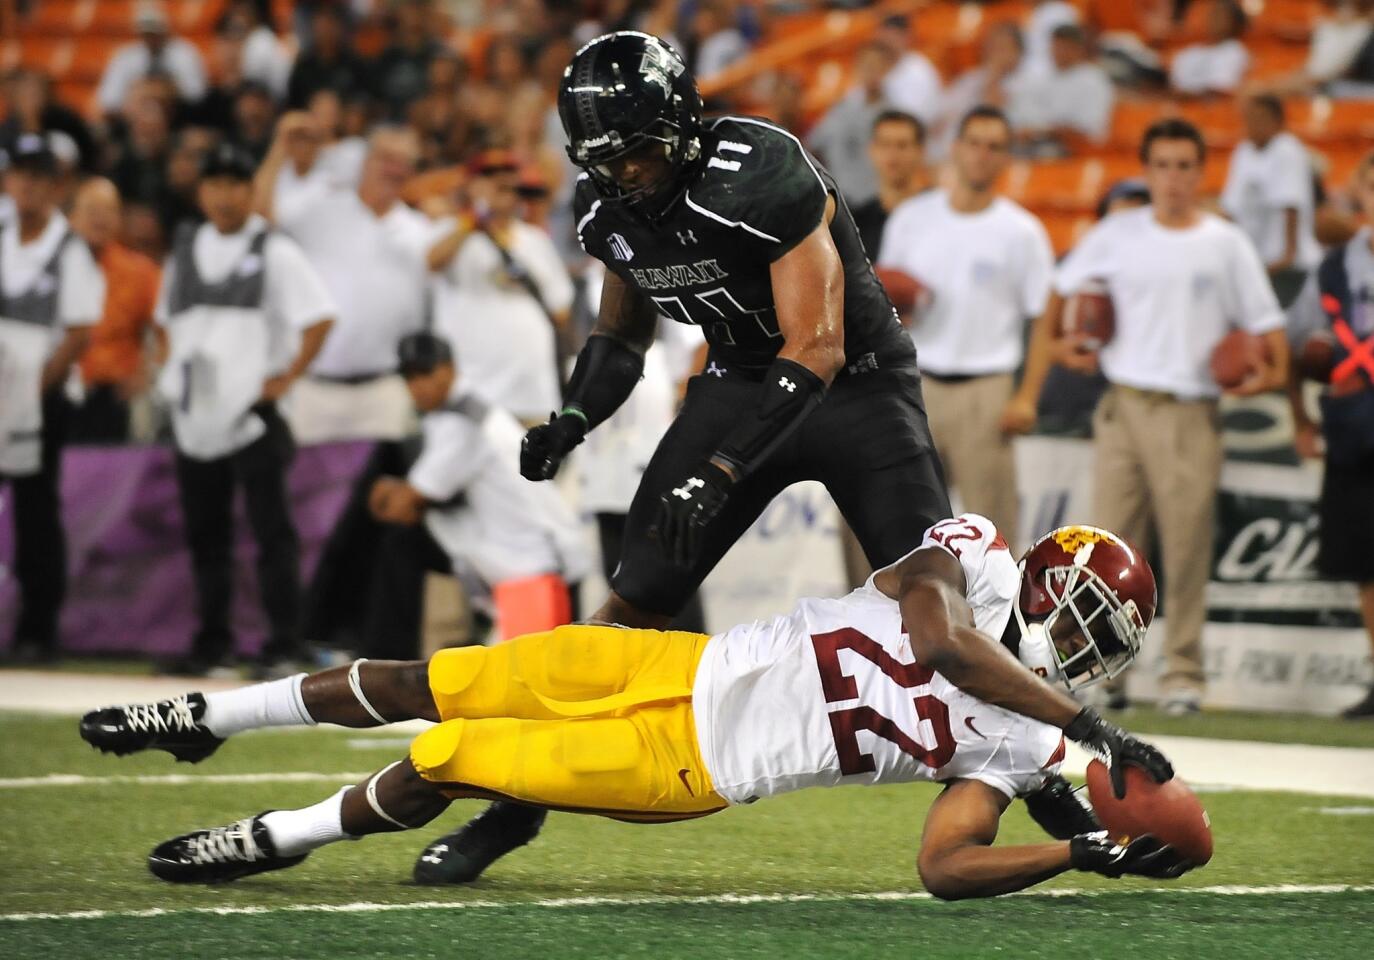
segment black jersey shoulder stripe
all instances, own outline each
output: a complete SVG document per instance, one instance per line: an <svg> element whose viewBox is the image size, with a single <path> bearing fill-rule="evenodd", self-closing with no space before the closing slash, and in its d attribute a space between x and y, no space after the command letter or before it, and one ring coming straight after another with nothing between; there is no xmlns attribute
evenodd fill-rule
<svg viewBox="0 0 1374 960"><path fill-rule="evenodd" d="M778 238L755 228L743 221L732 221L705 208L693 201L689 192L684 195L684 201L689 208L706 217L728 226L736 227L761 238L776 243L782 242Z"/></svg>

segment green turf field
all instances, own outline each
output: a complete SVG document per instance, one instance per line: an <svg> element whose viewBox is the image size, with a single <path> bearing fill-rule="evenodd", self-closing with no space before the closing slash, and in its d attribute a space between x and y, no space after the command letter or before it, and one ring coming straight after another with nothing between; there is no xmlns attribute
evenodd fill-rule
<svg viewBox="0 0 1374 960"><path fill-rule="evenodd" d="M1351 808L1374 808L1374 800L1235 791L1205 794L1218 847L1213 863L1160 891L1157 883L1068 874L1040 889L1082 892L951 904L922 899L913 864L921 819L936 790L923 786L811 791L683 824L640 827L565 815L551 817L541 840L504 861L471 889L434 889L409 884L409 867L430 830L328 847L297 868L215 888L172 887L152 879L142 863L147 850L168 836L279 806L300 806L335 790L334 781L171 784L125 780L17 786L12 779L62 774L95 777L365 772L384 766L405 749L398 736L326 729L241 735L200 766L176 764L162 753L119 760L98 755L77 739L73 719L0 715L0 914L106 912L89 919L0 919L0 957L91 958L342 957L544 958L679 957L1113 957L1136 949L1150 957L1361 958L1374 956L1374 816L1348 815ZM1206 892L1207 887L1273 888L1282 885L1350 885L1366 889L1323 892ZM1036 827L1015 807L1004 820L1003 842L1037 839ZM440 824L455 824L478 807L460 803Z"/></svg>

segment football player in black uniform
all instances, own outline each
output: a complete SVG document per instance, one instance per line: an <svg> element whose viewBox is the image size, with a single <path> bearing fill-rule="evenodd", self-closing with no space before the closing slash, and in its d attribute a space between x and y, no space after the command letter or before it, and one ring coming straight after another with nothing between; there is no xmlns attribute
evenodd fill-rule
<svg viewBox="0 0 1374 960"><path fill-rule="evenodd" d="M697 85L678 54L658 38L632 31L598 37L579 51L564 74L558 104L573 161L584 170L574 193L577 230L582 247L608 267L598 320L576 362L563 410L525 435L520 468L529 480L550 480L568 454L623 403L638 382L659 315L702 327L710 347L706 369L691 380L683 407L650 461L630 509L621 560L612 580L612 594L592 619L635 627L664 628L732 544L783 488L805 479L822 481L876 568L895 562L907 551L913 535L951 513L942 471L926 423L914 348L865 256L854 222L830 175L788 131L757 118L727 116L703 122ZM543 811L498 803L462 830L430 844L415 867L421 882L464 882L537 832Z"/></svg>

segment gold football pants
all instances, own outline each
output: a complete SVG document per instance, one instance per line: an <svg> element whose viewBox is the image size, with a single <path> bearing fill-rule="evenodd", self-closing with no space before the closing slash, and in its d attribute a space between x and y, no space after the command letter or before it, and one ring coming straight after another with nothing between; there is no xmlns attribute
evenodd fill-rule
<svg viewBox="0 0 1374 960"><path fill-rule="evenodd" d="M709 637L700 634L572 625L493 646L441 650L429 661L429 685L442 722L415 739L410 759L424 778L443 787L449 796L509 799L552 808L639 821L664 821L706 815L727 805L713 789L698 748L691 699L696 668Z"/></svg>

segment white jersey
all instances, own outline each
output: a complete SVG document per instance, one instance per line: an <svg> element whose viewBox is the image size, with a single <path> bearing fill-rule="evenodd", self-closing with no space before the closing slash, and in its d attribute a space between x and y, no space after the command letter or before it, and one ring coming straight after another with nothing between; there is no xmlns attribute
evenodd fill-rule
<svg viewBox="0 0 1374 960"><path fill-rule="evenodd" d="M1060 729L980 701L915 660L897 602L881 593L870 581L841 599L803 599L790 614L741 626L712 638L703 653L693 689L694 715L703 758L716 792L733 805L805 787L967 779L983 781L1012 798L1035 790L1057 769L1065 749ZM1017 566L990 520L967 513L929 528L918 548L945 549L959 560L966 575L967 595L978 629L999 638L1007 623L1020 586Z"/></svg>

